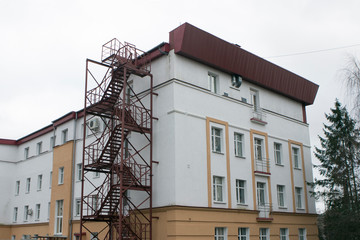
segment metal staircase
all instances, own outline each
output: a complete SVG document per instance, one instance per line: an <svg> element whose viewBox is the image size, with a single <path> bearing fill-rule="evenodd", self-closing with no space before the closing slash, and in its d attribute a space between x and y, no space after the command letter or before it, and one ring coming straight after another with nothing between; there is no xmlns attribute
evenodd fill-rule
<svg viewBox="0 0 360 240"><path fill-rule="evenodd" d="M152 114L152 77L150 73L150 64L146 54L136 49L134 45L126 43L122 44L118 40L114 39L103 45L102 63L91 60L87 60L86 87L90 78L95 80L96 86L85 92L83 155L83 167L80 236L87 232L92 233L96 232L100 239L151 240L152 210ZM105 125L105 130L100 134L87 138L86 133L87 121L95 116L100 117ZM128 85L129 76L136 76L139 81L148 81L149 91L147 98L141 97ZM107 68L104 77L99 81L95 78L90 69L90 63ZM95 229L91 222L102 222L107 226L102 229ZM102 176L97 180L90 176L95 173ZM131 143L131 135L135 135L135 144Z"/></svg>

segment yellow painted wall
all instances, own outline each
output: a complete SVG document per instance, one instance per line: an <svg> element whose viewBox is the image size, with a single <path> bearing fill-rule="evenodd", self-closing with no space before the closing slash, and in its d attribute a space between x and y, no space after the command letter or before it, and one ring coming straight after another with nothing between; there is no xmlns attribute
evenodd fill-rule
<svg viewBox="0 0 360 240"><path fill-rule="evenodd" d="M289 228L290 240L298 239L298 228L306 228L308 240L317 240L317 227L316 223L317 215L313 214L276 213L271 214L274 220L271 222L257 222L258 212L249 210L224 209L185 207L175 206L171 207L158 208L153 210L153 216L158 217L153 220L153 239L160 240L170 239L183 240L187 239L210 240L214 239L215 227L226 227L228 232L228 240L238 240L238 227L248 227L250 230L250 239L255 240L259 240L259 227L270 228L271 239L279 239L280 228Z"/></svg>
<svg viewBox="0 0 360 240"><path fill-rule="evenodd" d="M73 143L74 142L70 141L62 145L54 148L53 165L52 186L51 197L50 210L49 235L54 235L55 227L55 214L56 200L64 200L63 211L63 227L62 236L68 236L69 230L69 225L71 197L71 192L72 186L71 182L72 176L72 169L73 147ZM63 184L58 184L59 168L64 166L64 180Z"/></svg>
<svg viewBox="0 0 360 240"><path fill-rule="evenodd" d="M7 225L0 225L0 240L6 240L11 239L11 227Z"/></svg>

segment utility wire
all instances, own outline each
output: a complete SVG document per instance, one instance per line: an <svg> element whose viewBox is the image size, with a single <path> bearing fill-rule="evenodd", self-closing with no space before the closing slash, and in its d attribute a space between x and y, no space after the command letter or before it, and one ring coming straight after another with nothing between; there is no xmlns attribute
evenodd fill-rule
<svg viewBox="0 0 360 240"><path fill-rule="evenodd" d="M268 58L275 58L291 56L300 55L310 54L319 52L323 52L336 50L341 49L353 47L360 46L360 44L353 44L355 45L350 45L339 47L332 48L326 49L317 50L305 52L296 53L288 54L273 56L265 57Z"/></svg>

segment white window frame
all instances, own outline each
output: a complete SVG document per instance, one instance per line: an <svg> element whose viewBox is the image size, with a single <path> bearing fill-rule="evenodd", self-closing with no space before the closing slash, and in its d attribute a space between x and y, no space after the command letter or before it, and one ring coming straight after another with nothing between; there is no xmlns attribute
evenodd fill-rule
<svg viewBox="0 0 360 240"><path fill-rule="evenodd" d="M264 139L258 137L254 137L255 156L255 160L258 161L263 161L265 160L264 153Z"/></svg>
<svg viewBox="0 0 360 240"><path fill-rule="evenodd" d="M66 143L68 140L68 129L64 129L62 132L62 144Z"/></svg>
<svg viewBox="0 0 360 240"><path fill-rule="evenodd" d="M41 191L42 187L42 174L40 174L38 175L37 184L37 191Z"/></svg>
<svg viewBox="0 0 360 240"><path fill-rule="evenodd" d="M247 201L246 200L246 180L236 179L236 196L237 204L241 204L245 205ZM241 182L244 185L242 186L241 187Z"/></svg>
<svg viewBox="0 0 360 240"><path fill-rule="evenodd" d="M235 156L238 157L244 157L244 145L243 147L244 141L244 135L240 133L236 132L234 134L234 148Z"/></svg>
<svg viewBox="0 0 360 240"><path fill-rule="evenodd" d="M257 200L258 206L265 206L267 202L267 198L266 183L264 182L257 182Z"/></svg>
<svg viewBox="0 0 360 240"><path fill-rule="evenodd" d="M78 198L76 199L75 200L75 216L80 216L81 210L81 200L82 199Z"/></svg>
<svg viewBox="0 0 360 240"><path fill-rule="evenodd" d="M76 177L77 181L81 181L82 179L82 163L78 163L76 166L77 177L76 175Z"/></svg>
<svg viewBox="0 0 360 240"><path fill-rule="evenodd" d="M274 142L274 154L275 164L278 165L283 165L282 160L282 144L280 143ZM280 148L277 148L278 147Z"/></svg>
<svg viewBox="0 0 360 240"><path fill-rule="evenodd" d="M219 92L219 79L218 75L209 72L208 75L208 87L211 92L214 93L218 94Z"/></svg>
<svg viewBox="0 0 360 240"><path fill-rule="evenodd" d="M11 240L16 240L16 235L12 235L11 238Z"/></svg>
<svg viewBox="0 0 360 240"><path fill-rule="evenodd" d="M227 228L225 227L215 227L215 240L227 240Z"/></svg>
<svg viewBox="0 0 360 240"><path fill-rule="evenodd" d="M218 176L213 176L213 201L216 203L221 203L225 202L225 198L224 183L224 177Z"/></svg>
<svg viewBox="0 0 360 240"><path fill-rule="evenodd" d="M98 202L98 195L92 195L91 198L91 206L94 211L98 210L99 205Z"/></svg>
<svg viewBox="0 0 360 240"><path fill-rule="evenodd" d="M260 110L260 104L259 95L259 91L254 89L250 89L251 101L252 106L253 104L253 108L255 112L259 112Z"/></svg>
<svg viewBox="0 0 360 240"><path fill-rule="evenodd" d="M28 159L29 158L29 154L30 148L28 147L27 146L24 150L24 159Z"/></svg>
<svg viewBox="0 0 360 240"><path fill-rule="evenodd" d="M238 227L238 240L249 240L249 228L240 227L239 229Z"/></svg>
<svg viewBox="0 0 360 240"><path fill-rule="evenodd" d="M289 233L288 228L280 228L280 240L289 240Z"/></svg>
<svg viewBox="0 0 360 240"><path fill-rule="evenodd" d="M30 193L31 187L31 178L27 178L26 181L26 189L25 193Z"/></svg>
<svg viewBox="0 0 360 240"><path fill-rule="evenodd" d="M301 158L300 152L300 148L298 147L294 147L293 145L292 150L292 155L294 164L294 168L297 169L301 169L300 160L301 162L300 158Z"/></svg>
<svg viewBox="0 0 360 240"><path fill-rule="evenodd" d="M55 213L55 219L54 234L62 234L63 226L63 205L64 201L62 200L56 200Z"/></svg>
<svg viewBox="0 0 360 240"><path fill-rule="evenodd" d="M64 183L64 167L59 167L58 174L58 183L59 185Z"/></svg>
<svg viewBox="0 0 360 240"><path fill-rule="evenodd" d="M42 152L42 141L40 142L38 142L36 146L36 151L37 155L40 155Z"/></svg>
<svg viewBox="0 0 360 240"><path fill-rule="evenodd" d="M24 222L27 222L28 220L28 215L29 217L28 213L29 207L30 206L26 205L24 207Z"/></svg>
<svg viewBox="0 0 360 240"><path fill-rule="evenodd" d="M18 180L17 182L16 180L15 191L15 195L19 195L20 191L20 180Z"/></svg>
<svg viewBox="0 0 360 240"><path fill-rule="evenodd" d="M35 220L38 220L36 221L40 220L40 215L41 205L40 204L36 204L35 211Z"/></svg>
<svg viewBox="0 0 360 240"><path fill-rule="evenodd" d="M301 187L295 187L295 195L296 209L303 209L303 188Z"/></svg>
<svg viewBox="0 0 360 240"><path fill-rule="evenodd" d="M306 228L301 228L297 229L299 230L299 240L306 240L307 238Z"/></svg>
<svg viewBox="0 0 360 240"><path fill-rule="evenodd" d="M211 134L212 148L212 152L217 153L223 153L223 130L222 128L214 127L215 126L211 127ZM219 145L219 150L218 148Z"/></svg>
<svg viewBox="0 0 360 240"><path fill-rule="evenodd" d="M259 228L259 240L269 240L270 238L270 233L269 228Z"/></svg>
<svg viewBox="0 0 360 240"><path fill-rule="evenodd" d="M13 222L16 223L18 219L18 207L14 207L13 214Z"/></svg>
<svg viewBox="0 0 360 240"><path fill-rule="evenodd" d="M285 201L285 195L286 197L285 190L285 185L277 185L277 193L278 207L283 208L287 207L286 206Z"/></svg>

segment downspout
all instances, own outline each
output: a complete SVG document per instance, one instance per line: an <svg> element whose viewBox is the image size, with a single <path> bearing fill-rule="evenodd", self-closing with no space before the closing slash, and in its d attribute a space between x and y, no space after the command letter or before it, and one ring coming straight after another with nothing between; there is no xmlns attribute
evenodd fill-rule
<svg viewBox="0 0 360 240"><path fill-rule="evenodd" d="M76 129L77 124L78 114L79 113L75 112L74 128L73 139L73 148L72 167L72 178L71 187L70 210L69 229L69 234L68 239L70 240L72 239L73 231L73 217L74 199L75 180L76 175L75 177L76 172L75 169L76 165L75 167L76 160L75 162L76 150L76 133L77 127Z"/></svg>

